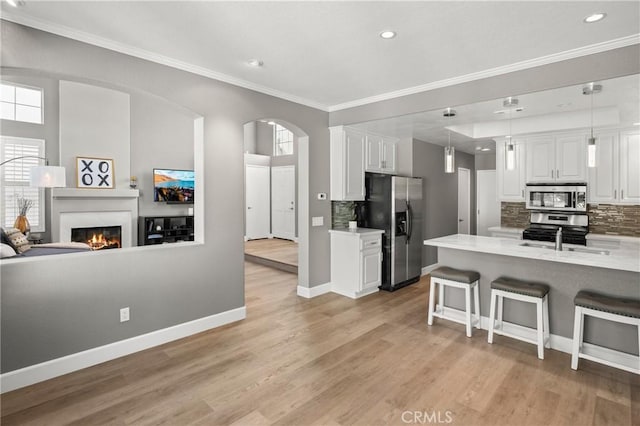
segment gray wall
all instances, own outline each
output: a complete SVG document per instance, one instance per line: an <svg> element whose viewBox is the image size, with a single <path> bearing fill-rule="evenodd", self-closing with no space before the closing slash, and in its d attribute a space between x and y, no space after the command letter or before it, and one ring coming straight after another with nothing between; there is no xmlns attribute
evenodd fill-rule
<svg viewBox="0 0 640 426"><path fill-rule="evenodd" d="M448 174L444 172L444 147L413 139L413 176L423 178L423 198L425 202L425 218L423 226L423 239L429 239L457 233L458 224L457 219L458 204L457 199L458 177L457 167L470 169L471 210L471 234L475 234L476 230L475 204L475 179L474 156L457 151L455 157L456 173ZM438 260L436 247L424 246L422 253L422 266L434 265Z"/></svg>
<svg viewBox="0 0 640 426"><path fill-rule="evenodd" d="M2 286L2 372L8 371L240 307L244 305L243 224L243 124L264 117L272 117L294 123L309 135L310 179L309 216L325 216L325 224L329 224L330 204L326 201L316 201L314 193L329 191L329 170L328 113L175 69L3 21L2 26L2 55L3 73L14 68L36 70L89 82L100 82L161 97L204 117L204 153L205 175L200 177L204 185L205 243L201 245L129 249L75 256L53 256L28 263L4 263L1 270ZM310 287L329 282L329 237L326 226L309 229ZM158 146L164 150L193 150L192 140L188 142L176 141L169 146ZM118 323L118 310L126 306L131 307L131 322Z"/></svg>
<svg viewBox="0 0 640 426"><path fill-rule="evenodd" d="M131 159L131 175L136 176L140 193L139 204L139 216L164 215L186 215L190 206L154 202L153 168L194 170L194 152L193 148L194 132L194 113L160 98L134 92L131 96L131 145L130 149ZM174 145L178 149L171 149Z"/></svg>
<svg viewBox="0 0 640 426"><path fill-rule="evenodd" d="M485 153L481 154L479 153L475 155L475 167L476 171L479 170L496 170L496 152L491 152L489 153Z"/></svg>

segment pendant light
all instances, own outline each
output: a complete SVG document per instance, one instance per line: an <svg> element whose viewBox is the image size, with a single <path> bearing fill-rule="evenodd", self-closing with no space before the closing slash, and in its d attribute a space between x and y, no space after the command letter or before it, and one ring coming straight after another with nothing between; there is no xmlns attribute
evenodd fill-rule
<svg viewBox="0 0 640 426"><path fill-rule="evenodd" d="M588 140L587 153L587 166L591 168L596 167L596 139L593 134L593 95L602 92L602 85L598 84L590 83L583 87L582 91L583 95L590 95L590 136Z"/></svg>
<svg viewBox="0 0 640 426"><path fill-rule="evenodd" d="M516 164L515 145L513 141L512 134L512 109L516 107L519 102L517 98L509 97L503 101L503 107L508 108L509 114L509 133L506 137L505 144L505 164L504 166L506 170L516 170Z"/></svg>
<svg viewBox="0 0 640 426"><path fill-rule="evenodd" d="M445 173L455 173L455 148L451 146L451 131L448 125L448 146L444 150L444 169ZM456 115L456 111L450 108L447 108L442 115L450 120Z"/></svg>

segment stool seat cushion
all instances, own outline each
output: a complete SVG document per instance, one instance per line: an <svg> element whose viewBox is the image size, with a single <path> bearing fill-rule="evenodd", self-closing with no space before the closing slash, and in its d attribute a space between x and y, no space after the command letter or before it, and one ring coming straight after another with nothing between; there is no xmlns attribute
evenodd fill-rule
<svg viewBox="0 0 640 426"><path fill-rule="evenodd" d="M575 305L583 307L606 312L619 315L636 318L640 318L640 300L616 297L599 294L591 291L582 290L577 293L574 300Z"/></svg>
<svg viewBox="0 0 640 426"><path fill-rule="evenodd" d="M480 276L479 272L472 271L460 270L444 266L438 268L430 272L431 277L439 278L458 282L470 284L474 282L479 280Z"/></svg>
<svg viewBox="0 0 640 426"><path fill-rule="evenodd" d="M491 288L493 289L505 291L528 296L542 298L549 292L549 286L545 284L531 282L505 277L499 277L491 283Z"/></svg>

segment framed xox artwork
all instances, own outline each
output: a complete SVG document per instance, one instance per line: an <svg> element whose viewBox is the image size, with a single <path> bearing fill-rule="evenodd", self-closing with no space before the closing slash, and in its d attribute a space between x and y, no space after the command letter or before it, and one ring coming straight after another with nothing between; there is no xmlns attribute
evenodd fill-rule
<svg viewBox="0 0 640 426"><path fill-rule="evenodd" d="M85 157L76 157L76 183L78 188L110 189L114 189L114 172L113 159Z"/></svg>

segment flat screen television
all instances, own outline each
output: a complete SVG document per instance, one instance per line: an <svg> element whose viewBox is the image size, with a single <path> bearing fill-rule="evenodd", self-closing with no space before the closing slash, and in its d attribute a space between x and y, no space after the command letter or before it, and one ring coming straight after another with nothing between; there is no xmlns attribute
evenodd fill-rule
<svg viewBox="0 0 640 426"><path fill-rule="evenodd" d="M194 195L195 179L194 170L158 169L153 169L154 191L154 201L159 202L192 204L194 201Z"/></svg>

